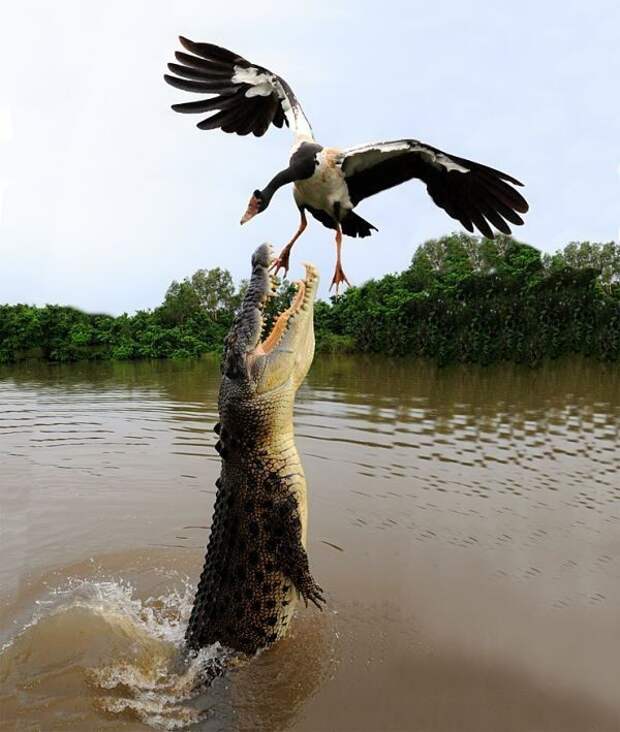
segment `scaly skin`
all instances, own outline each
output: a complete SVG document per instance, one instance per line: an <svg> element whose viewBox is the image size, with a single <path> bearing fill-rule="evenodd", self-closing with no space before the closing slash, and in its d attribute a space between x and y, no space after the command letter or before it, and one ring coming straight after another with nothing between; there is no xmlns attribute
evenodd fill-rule
<svg viewBox="0 0 620 732"><path fill-rule="evenodd" d="M250 655L286 634L295 605L300 597L321 607L323 593L310 574L306 552L307 520L306 480L294 442L293 413L295 395L312 363L314 352L313 305L319 278L313 266L306 264L306 276L290 309L278 319L270 335L261 343L262 311L273 292L269 269L273 259L269 245L261 245L252 256L252 278L242 306L226 340L219 397L218 449L222 463L210 536L203 570L186 634L187 643L192 650L218 641L224 646Z"/></svg>

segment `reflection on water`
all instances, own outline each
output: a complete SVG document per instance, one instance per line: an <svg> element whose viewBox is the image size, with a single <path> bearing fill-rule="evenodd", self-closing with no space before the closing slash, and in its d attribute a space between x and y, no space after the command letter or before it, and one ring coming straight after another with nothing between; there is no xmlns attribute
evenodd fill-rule
<svg viewBox="0 0 620 732"><path fill-rule="evenodd" d="M515 367L438 369L428 364L379 358L319 357L297 399L296 428L310 487L310 553L313 572L330 597L328 613L300 611L291 637L246 666L237 667L205 693L189 692L197 667L187 667L180 651L183 625L207 536L219 465L213 432L219 376L216 362L174 363L35 365L0 371L0 466L2 479L1 636L2 717L9 725L47 729L116 729L181 728L194 721L196 729L483 730L619 730L620 710L616 686L620 636L617 619L620 596L619 369L581 361L552 363L537 371Z"/></svg>

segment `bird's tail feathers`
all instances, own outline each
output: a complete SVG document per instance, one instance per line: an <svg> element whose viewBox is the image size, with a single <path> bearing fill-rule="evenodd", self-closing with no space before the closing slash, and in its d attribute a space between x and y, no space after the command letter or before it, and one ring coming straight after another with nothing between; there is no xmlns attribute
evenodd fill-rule
<svg viewBox="0 0 620 732"><path fill-rule="evenodd" d="M341 223L343 233L348 236L355 237L366 237L371 235L373 230L378 231L377 227L371 224L352 211L350 211L343 219Z"/></svg>

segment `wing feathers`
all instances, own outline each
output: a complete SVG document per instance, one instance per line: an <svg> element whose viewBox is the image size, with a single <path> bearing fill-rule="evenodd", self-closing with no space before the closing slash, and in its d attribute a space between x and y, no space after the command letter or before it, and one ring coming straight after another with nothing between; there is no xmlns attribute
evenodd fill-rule
<svg viewBox="0 0 620 732"><path fill-rule="evenodd" d="M215 129L221 126L225 131L229 131L223 128L225 127L229 127L238 121L245 121L245 110L236 106L231 107L233 108L222 110L200 122L196 125L203 130Z"/></svg>
<svg viewBox="0 0 620 732"><path fill-rule="evenodd" d="M225 81L229 80L232 74L232 71L210 71L208 72L199 68L172 63L167 63L168 68L172 73L182 77L199 80L214 81L220 79Z"/></svg>
<svg viewBox="0 0 620 732"><path fill-rule="evenodd" d="M209 72L210 75L228 75L233 73L233 64L210 61L182 52L177 51L175 54L175 58L182 64L186 66L191 66Z"/></svg>
<svg viewBox="0 0 620 732"><path fill-rule="evenodd" d="M462 158L442 153L438 149L427 146L431 149L446 156L448 158L464 167L469 168L475 167L480 174L487 174L492 179L499 178L515 185L522 187L524 184L513 177L503 172L491 167Z"/></svg>
<svg viewBox="0 0 620 732"><path fill-rule="evenodd" d="M510 228L498 212L488 205L485 205L482 212L486 219L497 229L501 232L505 234L509 235L511 232Z"/></svg>
<svg viewBox="0 0 620 732"><path fill-rule="evenodd" d="M214 81L196 81L181 79L167 74L163 76L167 83L176 88L191 92L202 93L220 94L233 93L239 90L240 86L244 86L247 90L248 85L231 84L225 79Z"/></svg>
<svg viewBox="0 0 620 732"><path fill-rule="evenodd" d="M247 135L253 129L256 119L256 114L262 102L260 99L253 98L248 104L245 104L239 108L239 113L227 123L222 125L223 132L235 132L240 135Z"/></svg>
<svg viewBox="0 0 620 732"><path fill-rule="evenodd" d="M269 97L267 101L261 105L256 115L252 129L254 136L259 137L263 135L267 130L272 122L278 127L282 127L276 123L275 115L282 109L280 105L275 97Z"/></svg>
<svg viewBox="0 0 620 732"><path fill-rule="evenodd" d="M192 53L202 58L217 62L239 65L251 65L244 58L228 50L214 44L206 43L194 42L180 35L179 40L184 47Z"/></svg>
<svg viewBox="0 0 620 732"><path fill-rule="evenodd" d="M196 102L181 103L171 106L175 111L191 114L219 110L217 113L201 121L197 127L206 130L220 127L223 131L245 135L252 131L255 136L262 136L272 123L279 128L285 124L292 126L298 136L313 139L311 129L295 96L286 82L265 68L253 64L231 51L209 43L197 43L180 36L180 42L189 53L178 51L174 54L177 62L168 64L169 74L164 75L165 81L172 86L185 91L217 96Z"/></svg>
<svg viewBox="0 0 620 732"><path fill-rule="evenodd" d="M478 176L481 183L487 190L493 194L508 206L521 213L525 213L529 210L529 206L527 202L519 192L498 178L492 178L485 175L483 176Z"/></svg>
<svg viewBox="0 0 620 732"><path fill-rule="evenodd" d="M184 113L202 113L216 109L223 110L235 106L238 102L235 94L230 96L219 96L204 100L176 104L172 105L172 109L177 112Z"/></svg>
<svg viewBox="0 0 620 732"><path fill-rule="evenodd" d="M524 197L512 187L522 185L517 179L493 168L445 153L438 149L415 140L402 140L390 142L373 144L344 151L341 165L346 178L350 197L354 205L365 198L416 177L426 183L427 190L433 201L472 233L474 226L488 239L494 236L491 225L504 234L511 234L508 222L518 225L524 222L518 213L526 213L529 207Z"/></svg>
<svg viewBox="0 0 620 732"><path fill-rule="evenodd" d="M276 127L281 128L286 123L287 128L289 125L288 120L285 115L281 105L278 105L275 111L275 115L273 119L273 123Z"/></svg>
<svg viewBox="0 0 620 732"><path fill-rule="evenodd" d="M522 225L524 222L522 218L516 213L514 209L510 207L510 203L506 203L504 199L495 192L487 188L489 198L495 208L499 214L512 223L516 225Z"/></svg>
<svg viewBox="0 0 620 732"><path fill-rule="evenodd" d="M470 215L469 217L462 205L460 205L458 201L450 201L452 202L445 201L445 209L450 216L460 222L468 231L473 232L473 226Z"/></svg>

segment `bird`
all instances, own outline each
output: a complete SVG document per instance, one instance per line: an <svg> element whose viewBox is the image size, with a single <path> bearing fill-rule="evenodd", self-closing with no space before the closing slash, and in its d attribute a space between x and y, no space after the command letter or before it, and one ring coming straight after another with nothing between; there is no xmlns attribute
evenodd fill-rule
<svg viewBox="0 0 620 732"><path fill-rule="evenodd" d="M364 199L415 178L424 183L431 200L472 234L475 229L487 238L494 238L493 228L506 235L512 234L509 224L520 225L525 223L520 215L528 211L528 203L515 187L524 185L515 178L494 168L447 153L429 144L413 139L374 142L344 149L323 146L316 141L310 124L293 90L283 78L264 67L249 61L232 51L210 43L194 42L180 35L180 43L185 50L175 52L176 63L169 63L165 81L177 89L206 96L198 100L173 104L171 109L182 114L210 114L196 124L202 130L220 129L225 132L262 137L273 124L276 128L289 127L295 138L287 167L276 174L264 188L254 190L240 222L244 224L267 209L275 193L285 185L293 183L293 196L301 217L297 230L273 263L273 273L288 272L291 249L307 227L307 212L326 227L335 230L336 264L330 288L350 283L341 265L342 237L366 237L379 230L353 210Z"/></svg>

